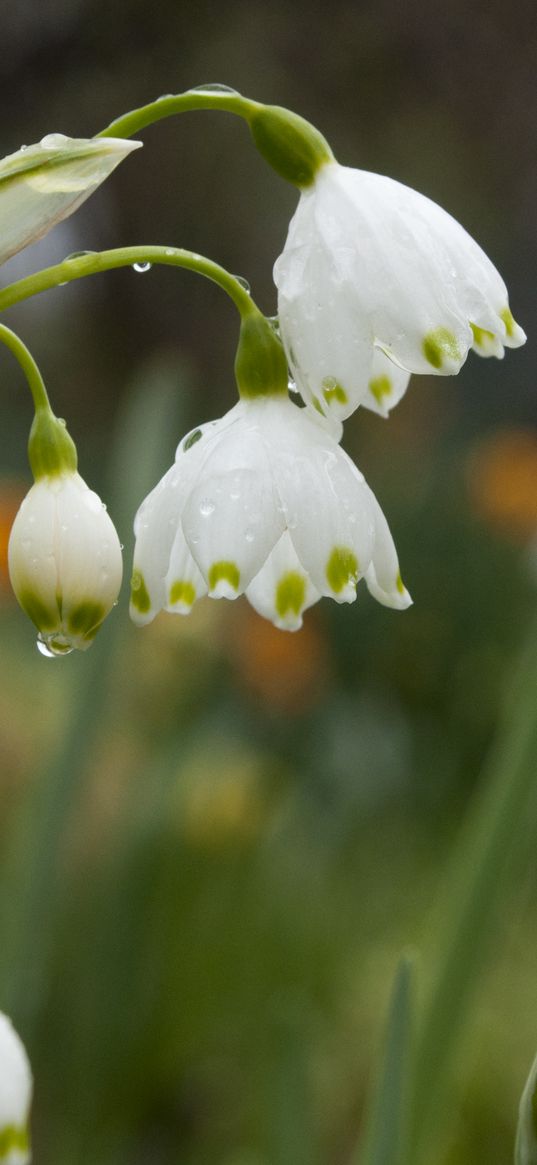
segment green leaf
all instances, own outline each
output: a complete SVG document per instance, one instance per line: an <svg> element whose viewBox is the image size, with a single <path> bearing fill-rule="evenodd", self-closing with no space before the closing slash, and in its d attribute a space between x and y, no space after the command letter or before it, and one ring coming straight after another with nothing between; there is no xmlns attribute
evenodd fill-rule
<svg viewBox="0 0 537 1165"><path fill-rule="evenodd" d="M384 1055L378 1080L373 1095L366 1129L365 1150L359 1157L360 1165L402 1165L405 1159L407 1114L408 1110L407 1097L411 1067L413 1023L415 966L414 959L408 955L403 955L396 971L389 1012Z"/></svg>
<svg viewBox="0 0 537 1165"><path fill-rule="evenodd" d="M532 1065L520 1102L515 1151L515 1165L537 1165L537 1056Z"/></svg>

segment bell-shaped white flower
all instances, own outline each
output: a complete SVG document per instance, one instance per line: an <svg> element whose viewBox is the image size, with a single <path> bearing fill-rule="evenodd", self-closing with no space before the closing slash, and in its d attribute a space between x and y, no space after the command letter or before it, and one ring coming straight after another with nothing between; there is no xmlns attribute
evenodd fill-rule
<svg viewBox="0 0 537 1165"><path fill-rule="evenodd" d="M384 517L362 475L328 430L309 410L300 409L286 395L243 399L221 419L194 430L179 444L174 465L142 504L135 518L136 541L130 615L139 624L150 622L161 608L186 614L199 596L234 598L244 592L254 607L281 628L294 630L301 626L303 611L324 595L343 603L355 600L358 581L363 575L370 590L383 604L402 609L412 602L401 581L395 550Z"/></svg>
<svg viewBox="0 0 537 1165"><path fill-rule="evenodd" d="M44 137L40 143L23 147L0 161L0 264L17 252L44 236L53 226L73 213L97 188L129 153L141 146L140 142L112 138L74 139L55 133Z"/></svg>
<svg viewBox="0 0 537 1165"><path fill-rule="evenodd" d="M390 178L341 166L333 160L321 165L312 184L304 189L290 225L285 247L275 266L281 334L293 376L305 400L319 409L345 419L361 404L385 415L404 393L411 373L456 374L472 347L479 355L503 357L505 347L521 346L526 337L510 312L505 284L490 260L460 224L431 200Z"/></svg>
<svg viewBox="0 0 537 1165"><path fill-rule="evenodd" d="M117 532L99 496L90 489L77 472L67 470L50 476L41 476L32 487L21 505L11 531L8 549L9 572L13 589L22 608L38 628L38 641L44 654L63 655L76 648L84 650L90 646L97 631L117 599L122 579L122 554Z"/></svg>
<svg viewBox="0 0 537 1165"><path fill-rule="evenodd" d="M32 1094L32 1076L29 1061L23 1044L7 1016L0 1012L0 1165L28 1165L30 1157L28 1121Z"/></svg>

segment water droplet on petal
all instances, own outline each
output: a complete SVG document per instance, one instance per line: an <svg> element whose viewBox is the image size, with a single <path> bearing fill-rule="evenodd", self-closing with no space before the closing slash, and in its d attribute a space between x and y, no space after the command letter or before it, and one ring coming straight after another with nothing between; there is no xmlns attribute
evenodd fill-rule
<svg viewBox="0 0 537 1165"><path fill-rule="evenodd" d="M66 135L59 133L52 133L44 136L41 140L40 144L43 149L53 149L62 148L68 140Z"/></svg>
<svg viewBox="0 0 537 1165"><path fill-rule="evenodd" d="M25 144L24 144L20 146L20 152L23 152L27 150L28 148L29 147Z"/></svg>
<svg viewBox="0 0 537 1165"><path fill-rule="evenodd" d="M251 543L255 540L255 535L254 531L249 528L248 528L245 533L245 538L246 542Z"/></svg>
<svg viewBox="0 0 537 1165"><path fill-rule="evenodd" d="M293 393L297 393L298 391L296 383L294 379L290 376L288 380L288 390Z"/></svg>
<svg viewBox="0 0 537 1165"><path fill-rule="evenodd" d="M200 505L199 509L201 515L206 516L210 516L215 510L215 506L214 502L209 499L203 499Z"/></svg>
<svg viewBox="0 0 537 1165"><path fill-rule="evenodd" d="M143 262L135 262L132 266L133 270L138 273L144 273L150 270L152 266L152 263L148 261Z"/></svg>

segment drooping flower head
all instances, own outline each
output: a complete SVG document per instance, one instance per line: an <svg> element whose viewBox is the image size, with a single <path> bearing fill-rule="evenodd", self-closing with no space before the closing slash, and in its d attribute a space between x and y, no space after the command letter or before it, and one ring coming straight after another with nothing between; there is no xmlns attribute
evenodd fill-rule
<svg viewBox="0 0 537 1165"><path fill-rule="evenodd" d="M23 1044L7 1016L0 1012L0 1164L5 1165L28 1165L30 1158L28 1123L32 1092L32 1076L29 1061Z"/></svg>
<svg viewBox="0 0 537 1165"><path fill-rule="evenodd" d="M150 622L160 609L187 614L196 599L207 594L214 598L235 598L243 592L258 612L283 629L294 630L301 626L303 611L324 595L343 603L355 600L358 580L364 576L369 590L385 605L404 609L411 600L401 580L393 540L377 501L358 470L322 422L281 394L242 400L221 419L199 427L179 443L174 464L142 504L135 519L136 542L130 615L139 624Z"/></svg>
<svg viewBox="0 0 537 1165"><path fill-rule="evenodd" d="M323 411L345 419L361 404L384 415L404 394L410 373L456 374L472 347L479 355L503 357L505 347L518 347L526 337L511 315L505 283L489 259L461 225L431 200L391 178L345 167L330 159L319 166L313 181L302 190L298 207L290 225L285 247L275 266L281 334L293 375L305 401Z"/></svg>
<svg viewBox="0 0 537 1165"><path fill-rule="evenodd" d="M86 650L91 644L100 626L117 599L122 579L122 556L118 535L102 501L86 484L77 471L76 450L62 423L51 414L37 412L29 443L30 459L36 480L20 507L11 531L8 548L9 570L12 586L20 605L38 629L38 643L45 654L62 655L76 648Z"/></svg>

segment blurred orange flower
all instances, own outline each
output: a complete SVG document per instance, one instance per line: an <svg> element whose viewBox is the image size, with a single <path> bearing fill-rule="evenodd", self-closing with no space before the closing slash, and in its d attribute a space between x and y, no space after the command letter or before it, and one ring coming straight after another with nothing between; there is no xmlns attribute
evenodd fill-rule
<svg viewBox="0 0 537 1165"><path fill-rule="evenodd" d="M6 479L0 481L0 597L3 598L12 594L9 578L8 569L7 551L10 532L17 512L28 488L27 483Z"/></svg>
<svg viewBox="0 0 537 1165"><path fill-rule="evenodd" d="M242 603L238 609L228 647L239 681L249 692L253 701L257 701L265 707L269 705L279 712L286 712L290 715L298 715L307 710L323 695L330 670L327 644L318 619L313 614L306 618L300 632L286 635Z"/></svg>
<svg viewBox="0 0 537 1165"><path fill-rule="evenodd" d="M516 541L526 541L537 534L537 433L527 428L503 428L488 436L473 450L468 463L468 488L473 509L483 521L502 534Z"/></svg>

